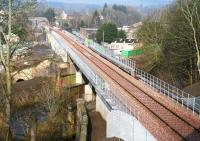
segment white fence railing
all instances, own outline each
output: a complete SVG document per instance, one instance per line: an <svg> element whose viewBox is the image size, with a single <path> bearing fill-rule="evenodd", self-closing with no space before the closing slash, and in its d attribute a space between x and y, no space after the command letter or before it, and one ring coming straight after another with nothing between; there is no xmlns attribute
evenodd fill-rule
<svg viewBox="0 0 200 141"><path fill-rule="evenodd" d="M99 54L105 58L119 66L126 71L129 71L127 72L132 73L134 71L135 67L135 61L131 59L126 59L122 57L116 53L112 50L108 48L106 48L99 44L95 42L93 42L85 44L85 40L81 38L77 32L72 32L75 34L68 33L70 32L65 31L65 35L66 34L78 42L85 45L86 46Z"/></svg>
<svg viewBox="0 0 200 141"><path fill-rule="evenodd" d="M113 51L98 44L99 43L91 42L93 43L86 45L94 51L98 53L105 58L116 64L130 73L131 73L131 75L137 76L143 83L149 86L156 91L161 94L163 94L174 101L181 104L181 105L186 107L187 109L191 109L193 113L197 113L200 117L200 97L195 97L185 92L174 86L173 86L166 82L140 69L136 68L135 61L134 61L131 59L126 59L113 52ZM84 43L84 39L81 38L78 32L73 32L73 34L70 33L65 31L65 35L66 34L78 42L83 44ZM100 50L103 49L104 51Z"/></svg>
<svg viewBox="0 0 200 141"><path fill-rule="evenodd" d="M199 97L195 97L191 95L190 94L183 91L176 87L171 85L160 79L142 70L136 68L134 74L145 84L149 86L156 91L161 94L163 94L167 96L169 98L173 100L178 103L180 103L183 107L184 105L187 109L191 109L193 112L193 113L197 112L196 113L200 114L200 99Z"/></svg>

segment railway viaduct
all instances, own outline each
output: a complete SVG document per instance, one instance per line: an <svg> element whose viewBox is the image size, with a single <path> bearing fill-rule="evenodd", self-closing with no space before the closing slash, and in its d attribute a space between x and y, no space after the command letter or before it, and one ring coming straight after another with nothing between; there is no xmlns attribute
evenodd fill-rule
<svg viewBox="0 0 200 141"><path fill-rule="evenodd" d="M184 140L193 141L200 141L200 118L199 116L200 112L199 99L188 94L173 86L172 86L157 78L136 68L135 66L135 62L131 60L122 58L116 55L110 50L101 51L96 49L97 44L84 45L82 39L75 35L55 28L46 27L47 36L48 40L55 52L61 56L65 61L69 54L69 56L78 67L83 75L89 80L90 84L96 91L96 108L107 122L107 137L118 137L126 141L180 141Z"/></svg>

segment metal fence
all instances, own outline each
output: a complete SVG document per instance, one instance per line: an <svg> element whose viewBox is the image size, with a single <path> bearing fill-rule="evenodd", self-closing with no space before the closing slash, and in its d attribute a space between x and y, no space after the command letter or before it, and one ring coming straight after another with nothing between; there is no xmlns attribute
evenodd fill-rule
<svg viewBox="0 0 200 141"><path fill-rule="evenodd" d="M88 45L88 47L92 49L94 51L100 54L105 58L118 65L122 68L130 73L133 71L134 71L135 67L135 61L134 61L130 59L126 59L117 54L111 50L111 49L100 46L98 43L93 42L93 43ZM101 51L100 48L104 48L104 52Z"/></svg>
<svg viewBox="0 0 200 141"><path fill-rule="evenodd" d="M194 114L196 112L200 117L200 97L195 97L174 86L173 86L166 82L140 69L136 68L135 61L134 61L130 59L126 59L113 52L113 51L98 44L99 43L92 42L92 44L89 44L88 47L92 49L94 51L98 53L102 56L118 65L124 69L129 72L133 75L137 76L143 83L149 86L156 91L161 94L163 94L174 101L181 104L181 105L186 107L187 109L191 109ZM68 32L64 32L69 36L73 38L77 41L81 43L84 43L84 39L81 38L79 34L80 33L74 32L72 34ZM103 48L105 50L103 53L101 49L99 48Z"/></svg>
<svg viewBox="0 0 200 141"><path fill-rule="evenodd" d="M184 105L187 109L191 109L193 112L194 113L200 114L200 99L199 97L195 97L191 95L190 94L183 91L176 87L171 85L160 79L144 71L137 68L136 68L134 73L140 80L141 81L145 84L149 86L156 91L161 94L163 94L167 96L169 98L173 100L178 103L180 103L183 107Z"/></svg>
<svg viewBox="0 0 200 141"><path fill-rule="evenodd" d="M134 71L135 67L135 61L131 59L126 59L122 57L118 54L114 52L110 49L103 46L95 42L89 43L90 44L85 44L85 40L84 39L80 37L79 33L75 32L72 33L74 34L68 33L70 32L65 31L65 35L66 34L72 38L80 43L85 45L86 46L99 54L105 58L119 66L126 71L130 73Z"/></svg>
<svg viewBox="0 0 200 141"><path fill-rule="evenodd" d="M136 107L125 105L127 104L122 101L123 95L118 89L120 89L116 86L112 85L107 82L102 78L83 61L77 54L76 50L73 49L68 47L63 39L59 38L59 36L55 34L54 35L50 34L52 35L49 34L50 38L54 39L52 42L53 49L59 47L63 49L59 49L65 52L66 55L68 53L72 59L79 68L84 75L86 76L89 81L94 87L97 93L105 104L106 105L108 105L110 110L119 110L127 113L130 114L138 119L139 117L139 112ZM60 54L63 55L63 52L59 52L55 51L58 53L62 53Z"/></svg>

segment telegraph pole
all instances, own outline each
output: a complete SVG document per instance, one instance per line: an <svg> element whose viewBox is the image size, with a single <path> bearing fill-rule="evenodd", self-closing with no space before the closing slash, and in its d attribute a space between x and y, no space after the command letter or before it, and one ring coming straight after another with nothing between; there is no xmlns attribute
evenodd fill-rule
<svg viewBox="0 0 200 141"><path fill-rule="evenodd" d="M104 29L103 31L103 44L104 42Z"/></svg>

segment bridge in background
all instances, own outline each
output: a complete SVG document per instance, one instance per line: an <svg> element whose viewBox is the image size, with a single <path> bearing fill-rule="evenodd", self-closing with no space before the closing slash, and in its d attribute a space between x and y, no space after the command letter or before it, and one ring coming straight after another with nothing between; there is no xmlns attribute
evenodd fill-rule
<svg viewBox="0 0 200 141"><path fill-rule="evenodd" d="M107 122L107 136L111 137L115 136L123 139L126 141L140 140L151 141L156 140L167 141L165 140L174 141L180 140L199 141L200 139L200 120L199 115L200 111L199 100L192 96L139 69L135 68L135 62L131 60L122 58L118 56L108 49L103 53L95 47L100 45L95 43L87 46L83 45L83 41L79 36L53 28L46 28L48 39L55 52L65 59L69 55L73 61L87 78L92 86L94 87L97 94L97 101L99 100L98 108Z"/></svg>

